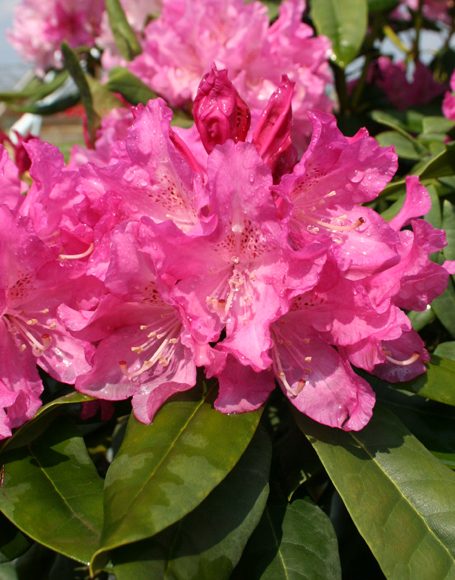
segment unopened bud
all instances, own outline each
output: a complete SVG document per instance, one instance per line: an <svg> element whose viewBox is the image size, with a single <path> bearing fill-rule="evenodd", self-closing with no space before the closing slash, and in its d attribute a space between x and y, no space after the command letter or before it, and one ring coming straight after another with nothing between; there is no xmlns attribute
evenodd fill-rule
<svg viewBox="0 0 455 580"><path fill-rule="evenodd" d="M218 70L214 65L212 70L204 76L199 86L198 92L193 104L193 116L205 148L210 153L217 144L221 144L230 138L236 142L245 140L250 126L250 113L247 105L241 98L228 77L227 70Z"/></svg>

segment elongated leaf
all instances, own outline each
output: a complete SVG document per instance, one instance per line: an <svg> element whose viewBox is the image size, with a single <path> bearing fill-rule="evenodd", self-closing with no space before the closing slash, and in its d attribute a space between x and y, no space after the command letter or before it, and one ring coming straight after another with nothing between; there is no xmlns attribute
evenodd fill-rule
<svg viewBox="0 0 455 580"><path fill-rule="evenodd" d="M384 147L390 146L394 146L398 156L404 159L415 160L421 159L422 155L422 149L416 144L414 139L410 139L407 137L396 131L386 131L375 136L380 145Z"/></svg>
<svg viewBox="0 0 455 580"><path fill-rule="evenodd" d="M261 518L268 497L268 483L271 455L271 446L267 435L260 430L255 436L237 465L198 507L181 521L152 538L117 550L113 554L114 570L117 580L147 580L151 578L184 578L188 580L227 580L238 561L249 538Z"/></svg>
<svg viewBox="0 0 455 580"><path fill-rule="evenodd" d="M119 93L130 103L136 105L140 103L145 103L149 100L156 97L155 93L137 77L126 69L121 67L116 67L111 70L109 74L109 80L107 85L110 91Z"/></svg>
<svg viewBox="0 0 455 580"><path fill-rule="evenodd" d="M388 11L394 8L398 5L398 0L368 0L368 9L370 13L374 13L384 11Z"/></svg>
<svg viewBox="0 0 455 580"><path fill-rule="evenodd" d="M423 120L423 132L429 134L435 134L439 133L441 134L445 134L451 130L455 125L455 121L453 121L441 116L426 116Z"/></svg>
<svg viewBox="0 0 455 580"><path fill-rule="evenodd" d="M311 3L311 15L316 27L318 33L327 36L332 42L332 48L335 62L343 68L349 64L356 56L361 46L367 30L367 22L368 8L366 0L318 0Z"/></svg>
<svg viewBox="0 0 455 580"><path fill-rule="evenodd" d="M296 419L314 447L359 530L377 559L386 577L399 580L417 578L424 580L453 577L455 573L455 475L435 458L404 426L392 413L378 406L369 425L360 433L349 433L323 427L307 420L301 415L296 415Z"/></svg>
<svg viewBox="0 0 455 580"><path fill-rule="evenodd" d="M442 152L438 154L431 159L421 165L414 173L424 179L431 179L455 175L455 142L453 143L449 143Z"/></svg>
<svg viewBox="0 0 455 580"><path fill-rule="evenodd" d="M61 97L51 102L45 102L39 101L35 103L26 105L10 105L9 108L15 112L30 113L45 116L50 115L67 110L69 108L75 105L79 102L80 98L78 94L69 94L71 95Z"/></svg>
<svg viewBox="0 0 455 580"><path fill-rule="evenodd" d="M437 347L434 352L435 355L442 358L453 360L455 361L455 341L450 341L448 342L440 343Z"/></svg>
<svg viewBox="0 0 455 580"><path fill-rule="evenodd" d="M49 82L43 82L35 79L26 87L22 90L17 92L0 92L0 101L15 102L22 100L30 99L34 101L40 100L53 92L65 83L69 76L67 71L62 71L55 75L55 77Z"/></svg>
<svg viewBox="0 0 455 580"><path fill-rule="evenodd" d="M55 426L25 448L18 449L7 453L3 456L4 481L0 491L0 509L19 529L38 542L64 555L84 563L89 561L99 542L102 522L102 483L89 457L82 438L75 435L71 425L60 424Z"/></svg>
<svg viewBox="0 0 455 580"><path fill-rule="evenodd" d="M162 408L151 425L143 425L131 416L121 448L107 472L104 497L105 517L99 558L92 565L94 571L104 565L103 556L104 552L154 535L179 520L201 503L232 469L247 447L257 427L261 412L228 416L215 411L207 401L207 397L199 401L173 401Z"/></svg>
<svg viewBox="0 0 455 580"><path fill-rule="evenodd" d="M31 541L23 534L8 520L4 516L0 514L0 563L8 562L20 556L30 547Z"/></svg>
<svg viewBox="0 0 455 580"><path fill-rule="evenodd" d="M141 53L141 47L134 31L128 21L122 6L119 0L106 0L106 9L108 14L109 22L115 41L118 51L125 59L130 60Z"/></svg>
<svg viewBox="0 0 455 580"><path fill-rule="evenodd" d="M424 152L424 148L409 132L406 126L400 119L393 115L381 110L376 110L371 113L371 117L378 123L386 126L392 129L404 137L410 142L414 143L416 149Z"/></svg>
<svg viewBox="0 0 455 580"><path fill-rule="evenodd" d="M0 450L1 454L5 451L17 448L26 445L41 434L57 416L60 411L68 405L77 404L93 400L93 398L78 392L73 392L56 399L45 405L40 408L32 419L27 422L19 429L15 432L13 436L6 440Z"/></svg>
<svg viewBox="0 0 455 580"><path fill-rule="evenodd" d="M445 292L434 300L431 305L432 309L445 328L449 331L453 338L455 338L455 288L451 279L449 279L448 286Z"/></svg>
<svg viewBox="0 0 455 580"><path fill-rule="evenodd" d="M61 48L64 60L64 64L76 85L79 91L81 101L84 107L87 119L87 127L92 145L95 141L96 135L96 131L100 123L100 118L95 110L92 96L88 82L84 72L81 67L77 56L71 48L67 44L63 43Z"/></svg>
<svg viewBox="0 0 455 580"><path fill-rule="evenodd" d="M383 385L375 385L379 400L385 403L393 411L420 442L435 455L451 467L454 468L455 452L455 408L426 400L413 394Z"/></svg>
<svg viewBox="0 0 455 580"><path fill-rule="evenodd" d="M447 200L444 200L443 205L443 226L442 226L446 233L447 239L447 245L443 251L445 258L451 260L455 260L455 205Z"/></svg>
<svg viewBox="0 0 455 580"><path fill-rule="evenodd" d="M400 383L400 388L407 390L426 398L439 402L455 406L455 361L445 359L438 356L432 356L427 372L411 382L407 383Z"/></svg>
<svg viewBox="0 0 455 580"><path fill-rule="evenodd" d="M335 532L329 519L319 507L306 500L297 500L290 504L269 503L259 524L249 541L243 556L233 576L233 580L251 579L272 580L312 580L316 578L331 580L341 578L341 571Z"/></svg>

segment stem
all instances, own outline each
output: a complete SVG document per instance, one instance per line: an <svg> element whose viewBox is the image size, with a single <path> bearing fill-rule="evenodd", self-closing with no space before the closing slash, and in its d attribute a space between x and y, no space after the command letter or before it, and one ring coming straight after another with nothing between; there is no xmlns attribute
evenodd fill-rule
<svg viewBox="0 0 455 580"><path fill-rule="evenodd" d="M414 61L418 61L420 53L420 39L421 31L423 23L423 8L424 0L419 0L418 8L416 13L414 22L415 24L415 36L412 51L412 57Z"/></svg>
<svg viewBox="0 0 455 580"><path fill-rule="evenodd" d="M333 64L334 75L335 79L335 85L338 97L340 109L339 113L341 118L344 118L348 107L348 95L346 79L345 72L342 68L335 64Z"/></svg>
<svg viewBox="0 0 455 580"><path fill-rule="evenodd" d="M400 38L391 27L390 25L385 25L383 28L383 32L396 47L403 52L408 56L411 54L411 50L404 44Z"/></svg>

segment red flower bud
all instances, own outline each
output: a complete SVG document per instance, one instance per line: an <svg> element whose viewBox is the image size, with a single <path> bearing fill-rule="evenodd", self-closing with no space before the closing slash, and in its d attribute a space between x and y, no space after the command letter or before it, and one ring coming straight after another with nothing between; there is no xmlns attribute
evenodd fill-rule
<svg viewBox="0 0 455 580"><path fill-rule="evenodd" d="M227 70L218 70L214 65L212 70L204 76L199 86L198 92L193 104L193 116L205 148L210 153L216 145L224 143L228 139L236 141L245 141L250 125L250 113L247 105L241 98L228 78Z"/></svg>
<svg viewBox="0 0 455 580"><path fill-rule="evenodd" d="M259 120L254 132L253 141L257 148L260 155L272 170L273 174L290 171L297 160L297 154L291 140L292 116L292 100L294 83L284 74L280 84L271 96Z"/></svg>

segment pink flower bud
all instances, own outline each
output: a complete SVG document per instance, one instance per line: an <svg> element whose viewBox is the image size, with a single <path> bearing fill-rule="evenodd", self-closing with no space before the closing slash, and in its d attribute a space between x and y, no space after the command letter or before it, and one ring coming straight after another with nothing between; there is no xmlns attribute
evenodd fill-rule
<svg viewBox="0 0 455 580"><path fill-rule="evenodd" d="M250 125L250 113L247 105L241 98L228 78L227 70L218 70L214 65L212 70L204 76L200 84L193 106L193 116L205 148L210 153L217 144L221 144L231 138L234 142L245 141Z"/></svg>
<svg viewBox="0 0 455 580"><path fill-rule="evenodd" d="M291 106L294 84L287 76L283 75L280 85L271 96L259 120L254 132L253 141L260 155L272 170L273 174L290 171L297 160L297 154L291 140L292 112Z"/></svg>

